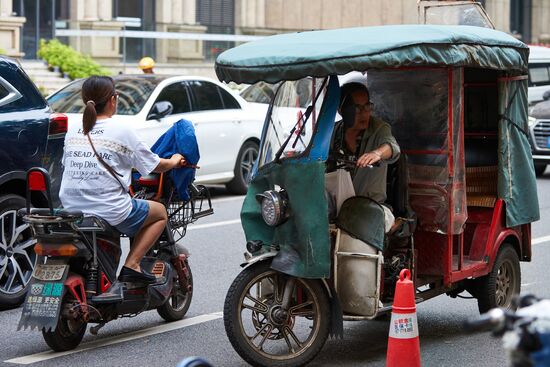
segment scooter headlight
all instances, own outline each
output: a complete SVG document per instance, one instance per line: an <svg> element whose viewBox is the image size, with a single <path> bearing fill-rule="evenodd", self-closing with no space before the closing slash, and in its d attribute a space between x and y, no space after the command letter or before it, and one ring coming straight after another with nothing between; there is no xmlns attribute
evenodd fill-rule
<svg viewBox="0 0 550 367"><path fill-rule="evenodd" d="M262 216L266 224L270 226L276 226L282 224L288 217L288 197L285 190L277 191L273 190L269 190L255 196L260 203Z"/></svg>

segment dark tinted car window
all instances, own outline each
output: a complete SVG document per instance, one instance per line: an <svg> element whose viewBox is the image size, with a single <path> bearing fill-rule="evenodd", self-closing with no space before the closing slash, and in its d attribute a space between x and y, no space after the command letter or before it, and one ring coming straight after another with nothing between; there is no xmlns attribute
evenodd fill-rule
<svg viewBox="0 0 550 367"><path fill-rule="evenodd" d="M173 106L173 110L171 114L176 114L188 112L190 111L190 107L188 94L186 86L182 82L178 82L165 87L162 91L157 98L155 102L166 101L170 102Z"/></svg>
<svg viewBox="0 0 550 367"><path fill-rule="evenodd" d="M529 64L529 86L539 86L550 85L550 64L539 64L535 63L533 64Z"/></svg>
<svg viewBox="0 0 550 367"><path fill-rule="evenodd" d="M241 107L237 100L228 92L219 87L218 86L218 91L220 94L222 98L224 105L226 109L240 109Z"/></svg>
<svg viewBox="0 0 550 367"><path fill-rule="evenodd" d="M195 98L194 110L200 111L201 110L210 110L225 109L220 95L218 91L218 87L214 84L209 82L203 81L189 81L188 84L191 88Z"/></svg>
<svg viewBox="0 0 550 367"><path fill-rule="evenodd" d="M115 78L115 85L119 95L117 110L117 114L126 115L134 115L139 113L158 84L163 79L159 78L139 78L141 77L127 78ZM79 80L70 84L47 99L54 111L64 113L83 113L84 105L81 96L81 88L84 80Z"/></svg>
<svg viewBox="0 0 550 367"><path fill-rule="evenodd" d="M0 100L6 97L9 93L7 89L0 83Z"/></svg>
<svg viewBox="0 0 550 367"><path fill-rule="evenodd" d="M31 81L24 72L20 69L0 62L0 68L1 72L0 75L16 90L21 94L21 97L9 103L0 106L0 112L8 112L43 108L47 106L44 99Z"/></svg>

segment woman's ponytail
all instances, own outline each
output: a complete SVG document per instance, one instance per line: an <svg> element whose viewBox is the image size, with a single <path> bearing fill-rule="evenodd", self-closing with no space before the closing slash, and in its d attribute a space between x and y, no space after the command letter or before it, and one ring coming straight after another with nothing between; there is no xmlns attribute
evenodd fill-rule
<svg viewBox="0 0 550 367"><path fill-rule="evenodd" d="M84 135L86 135L92 130L95 125L97 117L97 112L95 107L95 103L92 99L86 102L86 104L85 109L83 115L83 131Z"/></svg>
<svg viewBox="0 0 550 367"><path fill-rule="evenodd" d="M112 78L105 76L91 76L83 82L81 95L83 101L85 104L85 108L83 114L83 132L86 136L94 127L97 120L97 115L103 113L104 110L107 103L115 94L115 85Z"/></svg>

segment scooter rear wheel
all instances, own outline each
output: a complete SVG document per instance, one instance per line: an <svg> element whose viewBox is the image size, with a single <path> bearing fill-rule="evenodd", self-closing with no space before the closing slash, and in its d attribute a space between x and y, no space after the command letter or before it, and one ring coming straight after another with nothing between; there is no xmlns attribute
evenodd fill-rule
<svg viewBox="0 0 550 367"><path fill-rule="evenodd" d="M68 303L66 300L62 306L62 314L59 316L56 329L52 331L47 331L43 328L42 333L43 337L48 346L53 350L57 352L71 350L77 347L82 340L87 328L87 323L82 321L67 319L63 314L63 309L67 307Z"/></svg>
<svg viewBox="0 0 550 367"><path fill-rule="evenodd" d="M243 359L254 366L303 366L312 360L320 351L328 336L330 324L330 305L327 293L319 280L295 278L287 311L282 308L284 289L290 277L271 269L268 260L253 265L243 270L233 282L227 294L224 307L224 323L227 335L234 348Z"/></svg>

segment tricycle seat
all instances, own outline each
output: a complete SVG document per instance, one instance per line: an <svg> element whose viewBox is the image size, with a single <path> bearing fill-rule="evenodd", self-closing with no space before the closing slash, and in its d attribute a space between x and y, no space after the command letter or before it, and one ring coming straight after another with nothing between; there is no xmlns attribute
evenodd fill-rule
<svg viewBox="0 0 550 367"><path fill-rule="evenodd" d="M466 182L467 204L469 206L493 208L496 202L497 198L498 166L473 167L466 167Z"/></svg>

